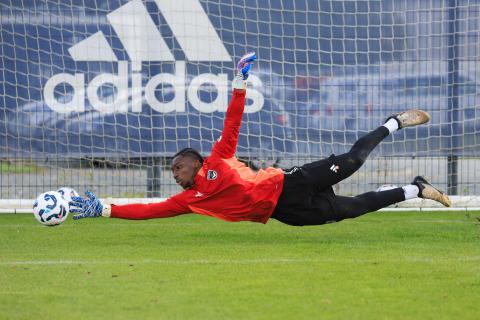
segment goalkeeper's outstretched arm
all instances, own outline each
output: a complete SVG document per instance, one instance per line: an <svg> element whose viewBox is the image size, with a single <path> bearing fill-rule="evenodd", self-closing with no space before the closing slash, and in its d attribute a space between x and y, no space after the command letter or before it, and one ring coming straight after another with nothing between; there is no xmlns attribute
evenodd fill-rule
<svg viewBox="0 0 480 320"><path fill-rule="evenodd" d="M112 205L105 203L96 197L96 195L87 190L85 198L81 197L73 197L70 203L70 212L77 214L72 217L76 220L84 218L91 218L103 216L108 217L135 220L141 220L157 218L165 218L179 215L189 213L188 207L176 196L169 198L164 201L156 203L142 204Z"/></svg>
<svg viewBox="0 0 480 320"><path fill-rule="evenodd" d="M256 59L256 54L252 52L242 56L237 65L236 75L233 81L233 89L232 98L230 102L226 113L223 130L221 135L215 144L212 150L212 154L227 159L233 157L236 150L241 123L245 105L246 87L246 80L249 75L249 71L253 63Z"/></svg>

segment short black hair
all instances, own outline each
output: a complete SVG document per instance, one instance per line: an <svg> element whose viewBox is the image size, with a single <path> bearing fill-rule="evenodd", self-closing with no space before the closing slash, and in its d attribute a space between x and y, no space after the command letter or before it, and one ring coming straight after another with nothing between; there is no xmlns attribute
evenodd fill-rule
<svg viewBox="0 0 480 320"><path fill-rule="evenodd" d="M198 151L192 148L184 148L176 153L173 157L172 159L178 156L190 156L199 161L199 162L203 164L204 159Z"/></svg>

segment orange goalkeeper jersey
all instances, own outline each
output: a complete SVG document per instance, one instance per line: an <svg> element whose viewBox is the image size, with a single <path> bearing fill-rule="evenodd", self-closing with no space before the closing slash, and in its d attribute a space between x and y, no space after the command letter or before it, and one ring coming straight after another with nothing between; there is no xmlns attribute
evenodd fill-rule
<svg viewBox="0 0 480 320"><path fill-rule="evenodd" d="M193 213L216 217L228 221L249 221L266 223L272 214L275 208L283 188L284 173L281 169L269 168L255 172L241 162L234 156L237 144L245 102L245 90L234 89L231 101L227 111L222 134L214 145L211 155L205 159L202 167L195 177L193 186L161 202L146 204L112 205L111 210L111 217L127 219L145 219L170 217L182 214Z"/></svg>

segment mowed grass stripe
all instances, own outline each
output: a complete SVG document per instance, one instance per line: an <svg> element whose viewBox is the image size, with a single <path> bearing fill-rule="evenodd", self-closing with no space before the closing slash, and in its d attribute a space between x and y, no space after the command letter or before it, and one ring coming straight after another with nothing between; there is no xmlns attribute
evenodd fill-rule
<svg viewBox="0 0 480 320"><path fill-rule="evenodd" d="M53 260L21 261L10 261L0 262L0 266L31 265L108 265L149 264L177 264L181 265L190 264L194 265L199 264L273 264L329 263L339 262L337 259L302 259L278 258L276 259L261 259L229 260L221 260L217 259L209 260L205 259L189 260L161 260L157 259L149 260L112 260L106 261L94 260L90 261L86 260ZM388 258L381 261L384 263L412 262L419 263L444 263L459 262L480 261L480 256L443 258L433 258L406 256L406 257L395 259ZM342 259L342 263L352 263L369 264L378 262L378 259L348 259Z"/></svg>
<svg viewBox="0 0 480 320"><path fill-rule="evenodd" d="M358 219L316 227L295 228L273 221L265 225L249 223L228 223L202 216L188 215L170 219L143 221L129 221L102 219L88 219L78 222L68 221L63 225L52 228L40 226L30 215L0 215L0 319L97 319L106 316L113 319L464 319L478 319L480 312L480 213L435 212L429 213L410 212L392 213L370 213Z"/></svg>

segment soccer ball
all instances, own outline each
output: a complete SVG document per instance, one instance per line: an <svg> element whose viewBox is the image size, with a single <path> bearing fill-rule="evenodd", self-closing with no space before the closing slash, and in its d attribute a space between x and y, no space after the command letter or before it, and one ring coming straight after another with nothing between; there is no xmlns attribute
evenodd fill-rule
<svg viewBox="0 0 480 320"><path fill-rule="evenodd" d="M79 195L74 189L67 187L63 187L59 189L58 188L57 192L60 193L67 202L68 204L72 199L72 197L79 197Z"/></svg>
<svg viewBox="0 0 480 320"><path fill-rule="evenodd" d="M398 186L391 184L385 184L378 187L376 191L378 192L390 190L397 188L398 188Z"/></svg>
<svg viewBox="0 0 480 320"><path fill-rule="evenodd" d="M58 225L65 221L68 215L69 209L68 203L59 192L55 191L49 191L39 195L35 201L33 206L34 216L41 224L49 226L53 226Z"/></svg>

